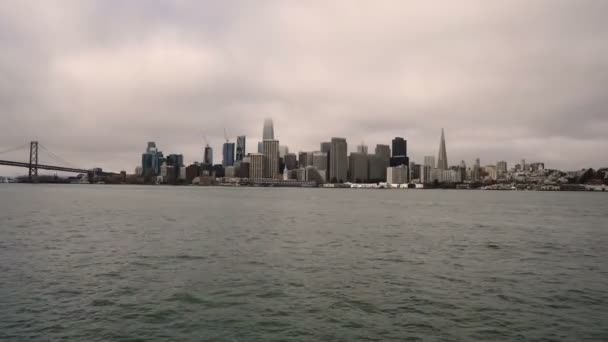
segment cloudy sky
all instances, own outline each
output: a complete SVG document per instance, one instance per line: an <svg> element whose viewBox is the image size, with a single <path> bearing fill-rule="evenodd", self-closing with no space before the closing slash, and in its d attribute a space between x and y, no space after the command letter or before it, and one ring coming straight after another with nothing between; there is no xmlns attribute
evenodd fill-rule
<svg viewBox="0 0 608 342"><path fill-rule="evenodd" d="M421 162L424 155L437 155L441 127L445 128L449 163L454 165L463 159L469 164L478 156L484 165L504 159L512 163L522 159L544 161L548 167L570 169L608 165L608 1L563 0L457 1L162 1L152 0L130 1L19 1L0 1L0 151L37 139L54 153L80 167L100 166L111 171L126 170L130 172L139 164L147 141L155 141L164 153L183 153L188 162L202 159L203 134L210 140L218 163L225 128L231 139L240 134L247 134L250 151L257 148L264 117L274 118L276 137L292 151L317 150L320 142L334 136L346 137L351 150L362 141L371 146L389 142L395 136L407 137L410 157ZM25 151L0 155L0 159L27 160ZM0 168L0 174L22 174L26 169Z"/></svg>

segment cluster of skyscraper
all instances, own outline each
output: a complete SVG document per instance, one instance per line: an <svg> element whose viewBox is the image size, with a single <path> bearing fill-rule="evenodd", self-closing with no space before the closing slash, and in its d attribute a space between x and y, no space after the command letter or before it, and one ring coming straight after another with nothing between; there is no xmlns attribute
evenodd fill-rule
<svg viewBox="0 0 608 342"><path fill-rule="evenodd" d="M348 145L345 138L335 137L329 141L321 142L317 151L302 151L297 154L292 153L275 138L272 119L264 119L262 140L258 144L256 153L247 153L246 135L238 136L235 144L227 138L222 147L222 163L213 165L213 149L207 144L204 148L203 162L184 167L182 154L171 154L165 158L153 142L148 143L146 151L142 156L142 166L137 169L138 175L157 177L159 182L173 183L181 181L191 182L193 178L203 176L214 178L237 178L253 180L276 180L324 183L375 183L386 182L392 184L417 183L459 183L468 179L474 181L489 177L494 180L507 173L507 164L502 161L482 168L478 159L473 167L467 168L463 160L458 166L449 167L444 132L442 128L437 160L432 156L425 156L423 165L410 161L407 148L407 140L402 137L395 137L390 145L377 144L372 154L365 144L357 145L356 152L348 153ZM525 169L526 165L524 160L521 168Z"/></svg>

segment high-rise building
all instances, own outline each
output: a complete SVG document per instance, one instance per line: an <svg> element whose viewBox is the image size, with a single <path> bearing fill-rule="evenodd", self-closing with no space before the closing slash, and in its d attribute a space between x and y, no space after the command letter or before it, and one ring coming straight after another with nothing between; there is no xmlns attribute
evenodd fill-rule
<svg viewBox="0 0 608 342"><path fill-rule="evenodd" d="M448 168L448 164L445 139L444 133L444 129L442 128L440 143L439 152L438 157L437 168L443 170L447 170Z"/></svg>
<svg viewBox="0 0 608 342"><path fill-rule="evenodd" d="M408 171L409 182L410 181L412 181L416 179L420 179L420 177L422 165L416 163L412 161L410 164Z"/></svg>
<svg viewBox="0 0 608 342"><path fill-rule="evenodd" d="M401 137L395 137L392 141L392 155L393 157L402 156L407 156L407 140Z"/></svg>
<svg viewBox="0 0 608 342"><path fill-rule="evenodd" d="M274 131L273 122L271 118L266 118L264 121L263 136L263 140L273 140L275 139L274 135Z"/></svg>
<svg viewBox="0 0 608 342"><path fill-rule="evenodd" d="M387 182L390 184L403 184L408 183L408 167L404 165L399 165L401 166L392 167L388 167L387 170Z"/></svg>
<svg viewBox="0 0 608 342"><path fill-rule="evenodd" d="M298 163L300 168L303 168L307 166L312 166L313 164L313 153L311 152L299 152L298 157Z"/></svg>
<svg viewBox="0 0 608 342"><path fill-rule="evenodd" d="M176 168L178 168L184 166L183 159L183 155L181 154L169 154L166 158L166 163L168 166L172 166Z"/></svg>
<svg viewBox="0 0 608 342"><path fill-rule="evenodd" d="M213 165L213 149L207 144L204 149L204 156L203 163L209 165Z"/></svg>
<svg viewBox="0 0 608 342"><path fill-rule="evenodd" d="M259 179L264 178L264 155L260 153L251 153L253 154L249 154L249 178L252 179Z"/></svg>
<svg viewBox="0 0 608 342"><path fill-rule="evenodd" d="M285 156L285 155L289 153L289 149L288 146L283 145L279 145L279 155L281 158Z"/></svg>
<svg viewBox="0 0 608 342"><path fill-rule="evenodd" d="M435 157L433 156L425 156L424 159L424 166L430 166L431 168L435 168Z"/></svg>
<svg viewBox="0 0 608 342"><path fill-rule="evenodd" d="M159 151L156 146L155 142L148 142L147 146L146 151L142 156L142 170L144 176L152 176L160 174L160 169L163 162L163 153Z"/></svg>
<svg viewBox="0 0 608 342"><path fill-rule="evenodd" d="M285 166L288 170L292 170L297 168L297 155L294 153L288 153L284 155L284 160Z"/></svg>
<svg viewBox="0 0 608 342"><path fill-rule="evenodd" d="M368 169L368 155L363 153L356 153L352 152L349 157L349 180L354 183L363 183L367 182L369 178Z"/></svg>
<svg viewBox="0 0 608 342"><path fill-rule="evenodd" d="M368 155L369 181L377 183L386 181L386 176L387 168L389 165L389 159L384 155L380 155L376 154Z"/></svg>
<svg viewBox="0 0 608 342"><path fill-rule="evenodd" d="M364 144L361 144L357 146L357 153L368 154L368 146Z"/></svg>
<svg viewBox="0 0 608 342"><path fill-rule="evenodd" d="M472 179L476 181L480 180L481 176L481 169L480 160L481 159L477 158L475 163L473 167L472 174Z"/></svg>
<svg viewBox="0 0 608 342"><path fill-rule="evenodd" d="M321 142L320 145L320 151L325 153L329 153L331 149L331 142Z"/></svg>
<svg viewBox="0 0 608 342"><path fill-rule="evenodd" d="M528 164L527 166L526 161L527 160L523 159L521 161L521 168L523 172L529 171L528 170Z"/></svg>
<svg viewBox="0 0 608 342"><path fill-rule="evenodd" d="M409 164L409 158L407 155L407 140L401 137L395 137L392 141L392 156L390 159L390 166L394 167L404 165L407 167Z"/></svg>
<svg viewBox="0 0 608 342"><path fill-rule="evenodd" d="M315 166L318 170L323 171L328 169L327 161L328 155L327 153L323 152L316 151L312 153L312 166Z"/></svg>
<svg viewBox="0 0 608 342"><path fill-rule="evenodd" d="M235 150L235 144L232 142L226 141L223 145L223 160L222 165L225 169L228 166L233 166L234 164Z"/></svg>
<svg viewBox="0 0 608 342"><path fill-rule="evenodd" d="M237 137L236 150L236 161L242 161L243 159L246 155L246 136L242 135Z"/></svg>
<svg viewBox="0 0 608 342"><path fill-rule="evenodd" d="M320 145L320 152L328 154L327 155L327 163L326 176L329 177L329 172L331 165L330 166L331 158L330 154L331 148L331 142L321 142Z"/></svg>
<svg viewBox="0 0 608 342"><path fill-rule="evenodd" d="M347 155L347 144L346 139L342 138L332 138L331 142L330 159L330 174L329 178L331 183L344 183L347 179L348 160Z"/></svg>
<svg viewBox="0 0 608 342"><path fill-rule="evenodd" d="M507 162L505 161L498 161L496 167L497 165L497 176L500 177L505 176L507 173Z"/></svg>
<svg viewBox="0 0 608 342"><path fill-rule="evenodd" d="M388 145L377 144L375 150L375 154L380 157L384 159L388 162L390 160L391 154L390 146Z"/></svg>
<svg viewBox="0 0 608 342"><path fill-rule="evenodd" d="M264 165L264 177L278 179L279 173L279 140L264 140L263 143Z"/></svg>

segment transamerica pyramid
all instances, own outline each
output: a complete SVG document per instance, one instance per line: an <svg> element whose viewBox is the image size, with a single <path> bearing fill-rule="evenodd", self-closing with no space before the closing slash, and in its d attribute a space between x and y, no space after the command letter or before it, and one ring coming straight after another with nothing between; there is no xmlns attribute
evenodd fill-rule
<svg viewBox="0 0 608 342"><path fill-rule="evenodd" d="M448 165L446 149L444 133L444 129L442 128L440 144L439 151L437 167L439 169L446 170L448 169Z"/></svg>

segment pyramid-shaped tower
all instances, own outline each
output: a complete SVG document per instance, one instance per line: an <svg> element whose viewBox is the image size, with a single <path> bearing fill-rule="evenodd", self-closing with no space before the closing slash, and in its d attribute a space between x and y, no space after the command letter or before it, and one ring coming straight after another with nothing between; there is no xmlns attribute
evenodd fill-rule
<svg viewBox="0 0 608 342"><path fill-rule="evenodd" d="M439 148L439 152L437 166L438 169L446 170L448 169L448 165L446 147L445 142L444 129L442 128L440 144Z"/></svg>

